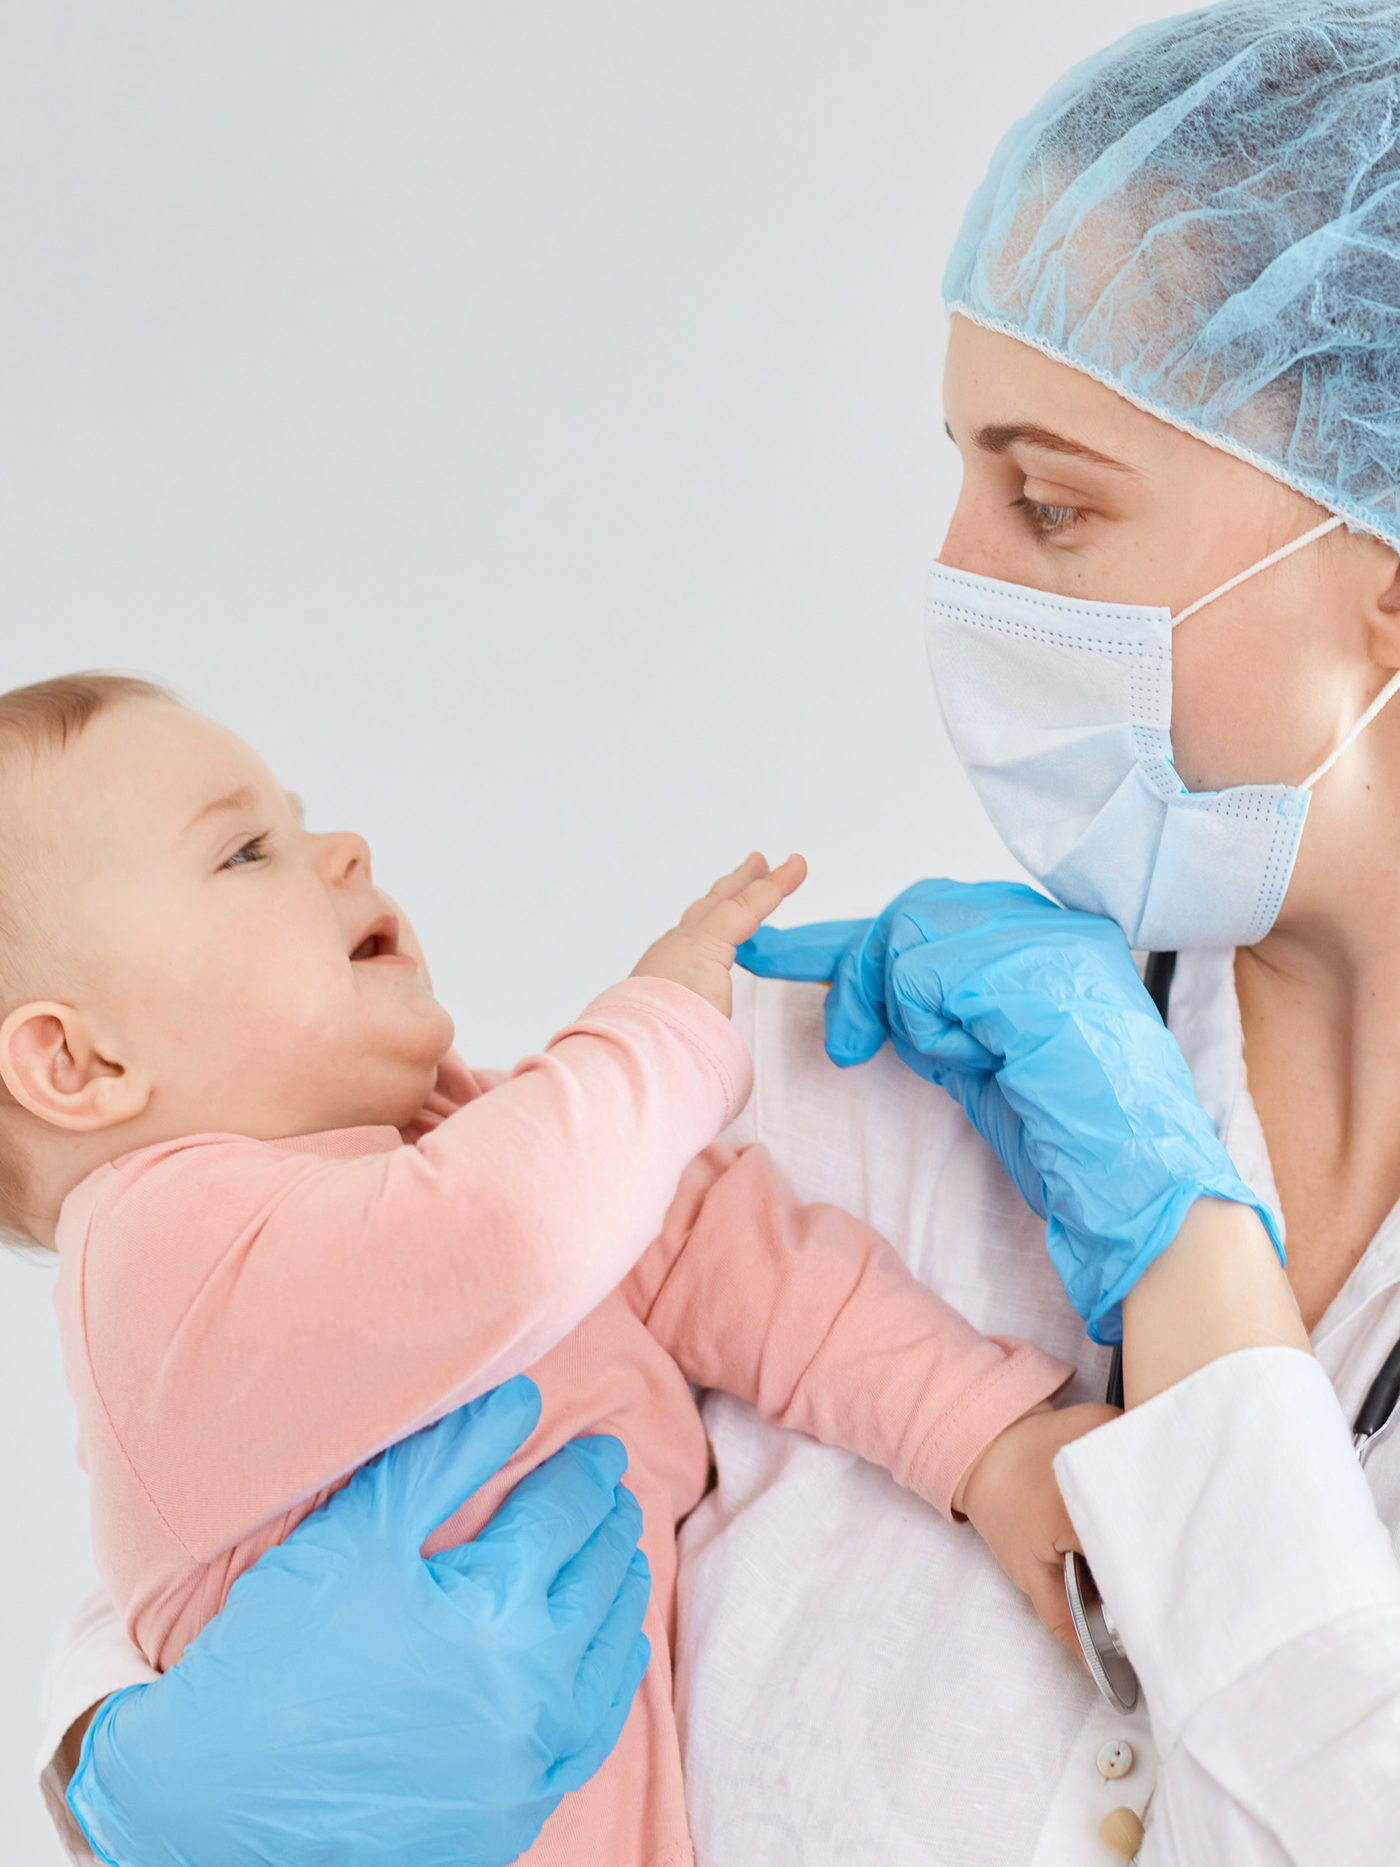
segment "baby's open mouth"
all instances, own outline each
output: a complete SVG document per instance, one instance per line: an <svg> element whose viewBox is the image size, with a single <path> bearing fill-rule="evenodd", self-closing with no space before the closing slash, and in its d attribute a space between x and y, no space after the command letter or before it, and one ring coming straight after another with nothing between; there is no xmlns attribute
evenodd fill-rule
<svg viewBox="0 0 1400 1867"><path fill-rule="evenodd" d="M398 919L391 914L379 917L367 930L357 946L353 948L349 956L352 962L398 956Z"/></svg>

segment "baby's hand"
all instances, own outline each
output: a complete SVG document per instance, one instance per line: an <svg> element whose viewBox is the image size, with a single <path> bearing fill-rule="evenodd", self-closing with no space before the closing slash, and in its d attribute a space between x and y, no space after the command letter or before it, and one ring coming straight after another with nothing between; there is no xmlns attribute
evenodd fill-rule
<svg viewBox="0 0 1400 1867"><path fill-rule="evenodd" d="M1027 1595L1049 1633L1080 1657L1064 1587L1064 1554L1080 1547L1054 1476L1052 1460L1062 1446L1120 1415L1114 1407L1086 1403L1054 1410L1047 1401L1012 1424L987 1446L962 1480L952 1503L967 1515L1010 1580Z"/></svg>
<svg viewBox="0 0 1400 1867"><path fill-rule="evenodd" d="M687 909L676 926L646 950L631 976L665 978L696 992L728 1017L732 1008L731 972L737 947L806 879L806 862L800 855L790 856L778 869L770 871L764 856L755 852Z"/></svg>

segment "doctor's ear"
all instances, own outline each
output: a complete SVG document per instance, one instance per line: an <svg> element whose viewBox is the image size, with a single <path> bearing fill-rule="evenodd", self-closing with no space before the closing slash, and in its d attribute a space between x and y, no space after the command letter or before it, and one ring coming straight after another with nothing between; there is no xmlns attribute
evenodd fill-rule
<svg viewBox="0 0 1400 1867"><path fill-rule="evenodd" d="M1381 554L1367 623L1367 647L1371 660L1385 668L1400 669L1400 555L1372 540Z"/></svg>
<svg viewBox="0 0 1400 1867"><path fill-rule="evenodd" d="M149 1080L100 1054L84 1015L72 1006L38 1000L15 1008L0 1024L0 1079L18 1104L49 1125L74 1133L100 1131L133 1119L147 1107L152 1087Z"/></svg>

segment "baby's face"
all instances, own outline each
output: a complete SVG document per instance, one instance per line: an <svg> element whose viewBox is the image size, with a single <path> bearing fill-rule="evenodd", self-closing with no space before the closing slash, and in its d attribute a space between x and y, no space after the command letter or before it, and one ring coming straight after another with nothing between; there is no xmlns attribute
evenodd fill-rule
<svg viewBox="0 0 1400 1867"><path fill-rule="evenodd" d="M358 835L307 831L298 804L248 746L217 724L173 704L132 699L99 714L66 747L6 776L2 791L14 808L4 862L21 864L26 936L17 957L23 995L81 1007L96 1049L112 1065L152 1085L138 1140L213 1130L270 1137L368 1123L404 1124L421 1105L454 1034L451 1019L433 998L419 948L403 915L372 882L369 849Z"/></svg>

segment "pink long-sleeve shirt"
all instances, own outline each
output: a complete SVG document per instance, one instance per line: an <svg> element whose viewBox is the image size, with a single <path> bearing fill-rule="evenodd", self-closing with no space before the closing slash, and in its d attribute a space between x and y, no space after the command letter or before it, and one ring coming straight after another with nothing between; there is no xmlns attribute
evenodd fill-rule
<svg viewBox="0 0 1400 1867"><path fill-rule="evenodd" d="M144 1148L97 1169L63 1203L55 1300L91 1499L97 1562L136 1642L157 1667L167 1667L220 1607L233 1581L380 1449L511 1374L528 1368L543 1394L542 1422L522 1451L427 1542L428 1552L474 1535L518 1478L579 1432L614 1432L626 1445L654 1580L648 1623L654 1657L615 1753L551 1818L527 1860L581 1867L678 1867L692 1860L671 1697L676 1527L707 1486L707 1442L688 1382L731 1390L769 1419L873 1458L945 1514L961 1474L996 1432L1063 1383L1071 1370L1029 1345L982 1336L912 1276L878 1234L833 1206L802 1204L775 1173L764 1149L712 1145L749 1093L750 1061L731 1025L698 996L662 981L632 980L601 995L579 1020L503 1079L445 1061L432 1100L410 1129L356 1128L271 1141L203 1134Z"/></svg>

